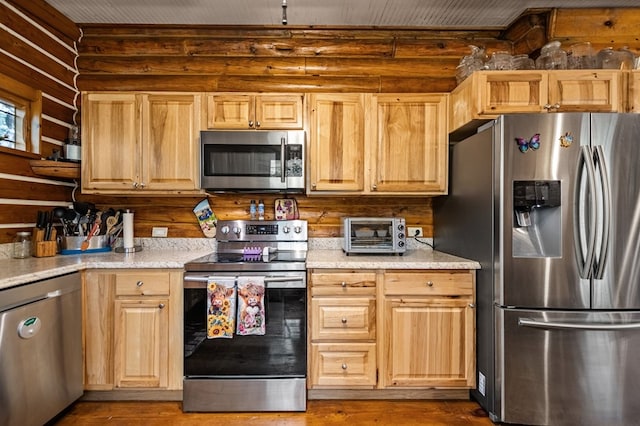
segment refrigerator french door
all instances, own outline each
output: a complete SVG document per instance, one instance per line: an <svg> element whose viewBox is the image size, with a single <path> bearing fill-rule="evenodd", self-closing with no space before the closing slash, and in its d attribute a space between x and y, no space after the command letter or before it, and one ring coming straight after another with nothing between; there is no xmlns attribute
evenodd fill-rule
<svg viewBox="0 0 640 426"><path fill-rule="evenodd" d="M632 424L640 414L640 403L630 396L640 392L640 367L633 361L640 350L640 294L637 289L640 276L640 172L636 171L640 162L640 117L632 114L592 114L564 113L503 116L479 129L478 133L451 146L450 195L435 206L435 246L439 250L478 260L482 267L477 276L477 318L478 388L471 393L497 422L532 424Z"/></svg>

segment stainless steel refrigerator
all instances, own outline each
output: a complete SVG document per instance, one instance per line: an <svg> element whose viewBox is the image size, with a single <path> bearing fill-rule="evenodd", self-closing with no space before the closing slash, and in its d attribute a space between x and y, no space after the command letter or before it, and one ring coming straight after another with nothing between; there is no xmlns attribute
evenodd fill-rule
<svg viewBox="0 0 640 426"><path fill-rule="evenodd" d="M502 116L479 127L474 135L451 145L449 195L434 201L434 243L436 249L479 261L482 268L477 274L477 387L471 394L488 411L493 421L541 425L636 425L640 418L640 115L593 113L542 114Z"/></svg>

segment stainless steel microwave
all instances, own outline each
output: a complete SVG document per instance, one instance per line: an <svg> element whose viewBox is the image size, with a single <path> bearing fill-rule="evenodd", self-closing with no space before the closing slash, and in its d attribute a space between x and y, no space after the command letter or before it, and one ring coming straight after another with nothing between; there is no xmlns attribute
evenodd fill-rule
<svg viewBox="0 0 640 426"><path fill-rule="evenodd" d="M201 149L201 188L211 191L296 192L304 192L305 184L305 132L301 130L291 131L266 131L254 130L234 131L200 131Z"/></svg>
<svg viewBox="0 0 640 426"><path fill-rule="evenodd" d="M404 218L393 217L383 218L361 217L347 217L342 219L343 245L343 249L346 254L356 253L373 254L398 254L402 255L406 250L406 227Z"/></svg>

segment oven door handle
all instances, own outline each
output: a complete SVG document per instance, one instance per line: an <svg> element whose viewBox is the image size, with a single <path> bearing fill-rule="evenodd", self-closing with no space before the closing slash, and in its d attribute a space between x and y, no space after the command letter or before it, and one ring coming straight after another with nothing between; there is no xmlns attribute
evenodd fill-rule
<svg viewBox="0 0 640 426"><path fill-rule="evenodd" d="M269 288L302 288L306 287L305 278L304 276L279 276L265 276L264 279L265 284L277 284L275 285L270 285ZM214 276L184 276L184 281L197 282L201 282L205 283L209 281ZM285 285L276 285L279 283L283 283Z"/></svg>

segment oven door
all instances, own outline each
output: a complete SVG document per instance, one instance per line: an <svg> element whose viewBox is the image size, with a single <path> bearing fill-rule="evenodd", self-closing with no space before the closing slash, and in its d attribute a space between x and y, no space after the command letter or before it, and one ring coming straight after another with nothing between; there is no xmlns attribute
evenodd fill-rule
<svg viewBox="0 0 640 426"><path fill-rule="evenodd" d="M306 378L306 278L304 272L264 273L265 286L264 306L265 314L265 335L240 335L234 334L232 338L207 339L206 319L207 283L207 275L224 276L241 276L237 273L186 274L184 286L184 373L185 379L206 377L227 378L281 378L285 377ZM262 273L250 272L245 275L257 276Z"/></svg>

